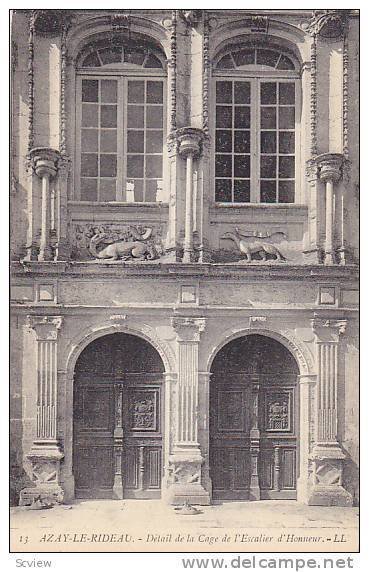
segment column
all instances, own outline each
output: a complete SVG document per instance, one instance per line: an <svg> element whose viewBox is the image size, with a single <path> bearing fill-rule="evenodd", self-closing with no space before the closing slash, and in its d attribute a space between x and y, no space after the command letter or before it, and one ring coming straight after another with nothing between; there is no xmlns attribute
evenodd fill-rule
<svg viewBox="0 0 369 572"><path fill-rule="evenodd" d="M34 487L26 488L21 491L20 504L30 504L35 497L52 497L55 502L61 502L63 498L63 492L59 483L59 471L60 461L64 456L59 447L57 432L57 395L58 391L57 376L57 344L58 332L62 323L62 316L42 316L30 315L29 320L29 327L34 330L36 338L37 373L36 402L36 418L35 439L27 457L31 463L32 469L31 478L34 482Z"/></svg>
<svg viewBox="0 0 369 572"><path fill-rule="evenodd" d="M252 422L250 432L250 443L251 465L250 495L249 500L260 500L260 495L259 472L258 474L259 466L260 442L259 413L259 391L260 389L259 378L251 379L252 387Z"/></svg>
<svg viewBox="0 0 369 572"><path fill-rule="evenodd" d="M335 184L341 179L341 169L343 158L342 154L334 153L325 153L316 158L320 179L325 185L326 191L325 196L326 200L325 205L325 241L324 264L327 265L331 265L336 263L336 256L334 240L335 230Z"/></svg>
<svg viewBox="0 0 369 572"><path fill-rule="evenodd" d="M312 327L316 337L316 353L318 376L316 407L316 440L312 455L314 466L314 482L308 504L312 505L333 506L352 506L352 496L343 488L342 477L345 455L338 440L338 427L339 423L338 414L338 378L340 369L338 364L339 350L341 346L340 337L345 333L347 321L343 319L328 319L316 317L312 320Z"/></svg>
<svg viewBox="0 0 369 572"><path fill-rule="evenodd" d="M50 240L51 201L50 184L50 179L54 178L57 172L59 156L59 152L53 149L44 147L31 149L30 157L34 171L41 180L41 232L38 259L40 261L51 260L53 256Z"/></svg>
<svg viewBox="0 0 369 572"><path fill-rule="evenodd" d="M173 504L181 504L186 501L195 504L210 504L210 493L205 490L203 482L203 472L202 468L204 460L198 440L198 404L199 395L198 380L199 376L198 367L198 347L201 333L205 327L205 319L194 317L172 317L172 324L177 336L178 368L178 379L176 397L176 412L175 441L169 461L170 465L171 481L167 496L167 500Z"/></svg>
<svg viewBox="0 0 369 572"><path fill-rule="evenodd" d="M181 129L177 130L177 136L179 145L178 150L181 157L186 159L186 180L185 203L185 209L184 242L183 262L188 263L194 261L194 253L193 234L194 230L193 217L193 167L194 159L200 155L200 145L203 138L203 133L201 129L186 127Z"/></svg>
<svg viewBox="0 0 369 572"><path fill-rule="evenodd" d="M315 418L314 405L314 394L316 383L316 375L309 375L305 374L299 376L299 401L300 401L299 416L299 475L297 483L297 501L307 504L309 496L310 478L310 469L311 461L310 457L315 439L314 430L314 422Z"/></svg>

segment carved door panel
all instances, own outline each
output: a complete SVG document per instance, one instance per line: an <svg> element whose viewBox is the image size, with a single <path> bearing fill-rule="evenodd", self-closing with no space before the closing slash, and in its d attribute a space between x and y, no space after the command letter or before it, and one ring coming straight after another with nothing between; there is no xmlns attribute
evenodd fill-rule
<svg viewBox="0 0 369 572"><path fill-rule="evenodd" d="M91 383L89 379L78 379L78 389L75 393L74 418L74 459L75 493L77 498L108 498L112 497L113 475L113 442L114 420L114 398L112 382L106 382L102 383L98 381Z"/></svg>
<svg viewBox="0 0 369 572"><path fill-rule="evenodd" d="M298 423L297 410L297 395L296 376L290 375L279 376L261 376L260 391L260 447L259 474L261 498L268 499L296 499L296 479L297 455L296 436Z"/></svg>
<svg viewBox="0 0 369 572"><path fill-rule="evenodd" d="M213 498L232 499L248 499L249 493L251 469L250 456L250 417L249 413L250 401L250 388L244 381L241 375L231 373L229 377L215 377L212 381L212 390L210 396L210 463L213 488Z"/></svg>
<svg viewBox="0 0 369 572"><path fill-rule="evenodd" d="M144 384L132 377L127 380L123 400L124 405L123 412L123 419L124 451L122 463L122 469L124 493L124 498L160 498L162 471L162 453L161 402L161 385L156 383Z"/></svg>

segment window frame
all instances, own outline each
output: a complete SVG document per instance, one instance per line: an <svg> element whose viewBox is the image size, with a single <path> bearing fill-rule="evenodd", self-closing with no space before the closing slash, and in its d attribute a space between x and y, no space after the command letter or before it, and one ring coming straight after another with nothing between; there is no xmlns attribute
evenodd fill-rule
<svg viewBox="0 0 369 572"><path fill-rule="evenodd" d="M214 62L212 73L211 116L211 153L212 159L210 167L211 181L210 185L213 205L231 208L256 206L260 205L271 207L287 207L296 205L301 203L302 194L301 183L301 123L302 101L302 89L301 74L299 70L278 70L272 69L268 70L227 69L216 69L217 62L226 54L234 51L235 45L222 52ZM261 191L260 178L260 86L261 82L279 81L284 80L295 84L295 199L294 203L282 202L260 202L260 196ZM250 82L250 126L250 202L233 202L216 201L216 178L215 173L216 137L216 81L228 81L226 80ZM285 53L279 47L272 47L271 49ZM255 49L263 46L249 46ZM240 49L246 47L241 44ZM231 132L234 133L234 127Z"/></svg>
<svg viewBox="0 0 369 572"><path fill-rule="evenodd" d="M120 66L103 68L105 67L76 68L74 97L75 105L74 128L74 180L72 201L85 205L99 205L103 204L112 205L134 205L141 206L167 204L169 199L165 201L128 201L123 200L127 179L132 179L126 176L127 154L127 134L128 128L123 127L126 121L128 103L126 99L128 80L161 80L163 84L163 144L162 159L163 163L162 174L163 186L165 190L165 171L167 124L167 70L163 63L163 69L151 68L136 68ZM118 84L117 109L117 188L115 201L87 201L81 199L81 152L82 108L82 79L116 79ZM123 137L119 137L119 132L123 133Z"/></svg>

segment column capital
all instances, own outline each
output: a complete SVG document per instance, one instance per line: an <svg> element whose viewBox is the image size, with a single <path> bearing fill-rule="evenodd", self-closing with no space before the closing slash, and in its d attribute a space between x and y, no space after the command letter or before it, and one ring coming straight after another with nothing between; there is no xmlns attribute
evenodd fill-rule
<svg viewBox="0 0 369 572"><path fill-rule="evenodd" d="M44 176L54 177L57 173L58 169L58 164L60 159L60 155L59 151L51 148L45 147L38 147L30 150L29 156L30 162L36 174L41 178Z"/></svg>
<svg viewBox="0 0 369 572"><path fill-rule="evenodd" d="M345 334L347 323L347 319L329 318L315 316L311 321L312 328L317 337L322 339L322 341L333 342L338 340L341 334Z"/></svg>
<svg viewBox="0 0 369 572"><path fill-rule="evenodd" d="M348 10L328 9L322 10L314 10L313 15L310 22L309 29L311 35L316 35L328 39L339 39L343 37L347 26L347 16Z"/></svg>
<svg viewBox="0 0 369 572"><path fill-rule="evenodd" d="M206 133L201 129L188 126L174 130L169 134L167 142L169 153L177 153L182 157L186 158L189 154L195 157L200 156L202 152L202 148L204 141L206 141L207 137Z"/></svg>
<svg viewBox="0 0 369 572"><path fill-rule="evenodd" d="M316 164L318 169L319 177L323 182L331 181L332 182L338 182L342 175L343 155L338 153L326 153L319 155L315 158Z"/></svg>
<svg viewBox="0 0 369 572"><path fill-rule="evenodd" d="M28 318L28 323L29 327L35 331L36 335L38 341L52 341L57 339L58 331L62 324L63 319L62 316L51 316L29 315Z"/></svg>
<svg viewBox="0 0 369 572"><path fill-rule="evenodd" d="M177 334L178 341L193 341L198 342L200 339L200 334L204 331L206 322L205 318L190 317L180 316L176 316L171 318L171 323L173 328Z"/></svg>

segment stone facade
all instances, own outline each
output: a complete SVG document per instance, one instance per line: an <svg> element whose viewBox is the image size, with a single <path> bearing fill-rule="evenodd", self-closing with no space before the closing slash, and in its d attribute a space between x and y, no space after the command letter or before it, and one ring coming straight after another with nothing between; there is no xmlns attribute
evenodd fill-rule
<svg viewBox="0 0 369 572"><path fill-rule="evenodd" d="M277 341L292 354L298 369L296 397L293 401L297 438L296 499L306 504L349 505L358 501L358 51L358 14L354 11L139 10L135 11L16 10L13 19L11 243L12 270L11 469L14 501L26 505L39 494L61 501L75 498L74 388L79 355L95 340L114 333L134 335L151 344L163 362L161 426L162 448L161 497L168 502L209 504L214 496L209 448L212 422L209 403L213 360L225 345L243 336L261 336ZM127 200L133 189L127 183L126 200L81 200L78 155L78 79L90 77L104 81L93 66L89 76L80 58L92 57L94 46L102 46L110 38L113 53L137 44L161 66L159 71L140 69L134 77L164 84L163 171L156 201ZM230 58L230 49L269 56L279 50L292 70L287 79L296 85L295 201L251 200L259 175L250 173L251 201L215 201L214 172L216 81L249 80L253 86L276 77L281 86L289 71L271 70L265 64L218 72L222 56ZM261 429L258 423L258 382L252 383L254 411L250 429L250 499L259 500ZM124 453L124 411L118 394L112 443L119 464ZM113 488L118 498L124 496L124 478L116 464ZM126 78L124 64L116 69L110 63L104 78ZM274 443L274 475L280 479L280 445ZM262 161L257 146L249 152L252 161ZM124 91L119 102L125 106Z"/></svg>

